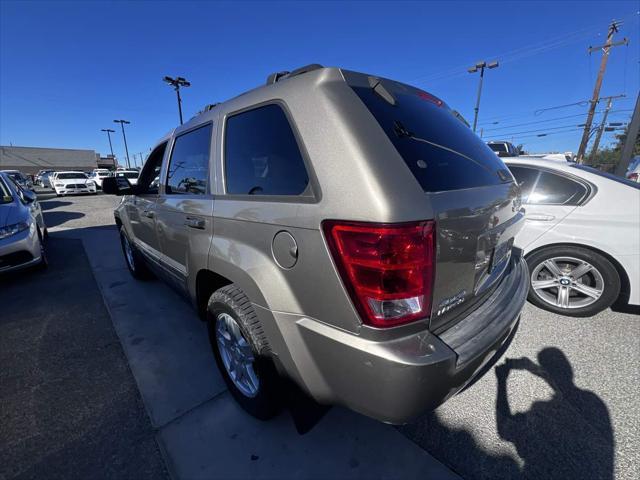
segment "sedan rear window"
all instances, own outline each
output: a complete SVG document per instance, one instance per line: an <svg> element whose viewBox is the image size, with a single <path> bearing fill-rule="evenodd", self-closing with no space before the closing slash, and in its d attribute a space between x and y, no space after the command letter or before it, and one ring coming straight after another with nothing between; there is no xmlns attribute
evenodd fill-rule
<svg viewBox="0 0 640 480"><path fill-rule="evenodd" d="M464 189L510 182L514 179L499 158L462 122L458 119L450 108L440 100L430 94L409 86L388 80L379 80L372 77L368 77L368 83L362 81L362 76L348 75L350 85L378 122L409 168L425 192L431 192ZM382 88L375 84L379 81Z"/></svg>

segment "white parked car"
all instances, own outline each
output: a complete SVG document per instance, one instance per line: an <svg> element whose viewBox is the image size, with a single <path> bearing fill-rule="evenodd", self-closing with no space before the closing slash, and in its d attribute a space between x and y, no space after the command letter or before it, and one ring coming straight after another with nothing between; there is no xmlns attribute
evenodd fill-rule
<svg viewBox="0 0 640 480"><path fill-rule="evenodd" d="M523 203L526 213L525 225L516 238L515 244L523 249L530 271L530 283L529 300L534 304L549 311L572 316L591 316L617 302L627 302L632 305L640 305L640 184L582 165L522 157L503 159L521 187Z"/></svg>
<svg viewBox="0 0 640 480"><path fill-rule="evenodd" d="M625 176L628 179L640 183L640 156L635 156L632 160L629 165Z"/></svg>
<svg viewBox="0 0 640 480"><path fill-rule="evenodd" d="M77 171L63 171L61 172L55 172L55 173L51 182L57 196L86 193L95 194L97 193L96 183L92 180L91 181L86 173Z"/></svg>
<svg viewBox="0 0 640 480"><path fill-rule="evenodd" d="M89 179L95 182L98 188L102 188L102 183L103 179L112 176L112 174L109 170L105 169L96 169L89 175Z"/></svg>
<svg viewBox="0 0 640 480"><path fill-rule="evenodd" d="M123 170L121 171L117 171L115 175L117 177L123 177L127 179L131 185L136 185L138 180L139 172L136 170Z"/></svg>

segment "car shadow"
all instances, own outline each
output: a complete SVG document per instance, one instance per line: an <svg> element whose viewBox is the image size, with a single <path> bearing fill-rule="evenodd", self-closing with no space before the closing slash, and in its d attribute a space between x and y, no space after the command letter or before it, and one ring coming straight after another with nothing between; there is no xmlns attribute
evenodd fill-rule
<svg viewBox="0 0 640 480"><path fill-rule="evenodd" d="M59 226L69 221L81 218L85 216L85 214L80 212L56 211L47 211L44 213L45 223L48 228Z"/></svg>
<svg viewBox="0 0 640 480"><path fill-rule="evenodd" d="M55 200L44 200L40 202L41 208L44 211L50 210L61 207L67 206L72 204L72 202Z"/></svg>
<svg viewBox="0 0 640 480"><path fill-rule="evenodd" d="M400 427L401 431L464 478L549 479L589 478L610 480L614 478L614 445L613 430L607 405L595 393L577 387L573 380L573 369L565 354L557 348L545 348L537 354L537 363L528 358L507 359L494 369L497 380L496 413L496 428L500 439L511 444L518 454L494 453L507 450L493 445L491 453L477 443L470 430L453 428L445 424L436 411L425 415L412 424ZM526 412L514 412L509 402L507 385L510 372L523 371L546 382L553 393L550 398L535 401Z"/></svg>

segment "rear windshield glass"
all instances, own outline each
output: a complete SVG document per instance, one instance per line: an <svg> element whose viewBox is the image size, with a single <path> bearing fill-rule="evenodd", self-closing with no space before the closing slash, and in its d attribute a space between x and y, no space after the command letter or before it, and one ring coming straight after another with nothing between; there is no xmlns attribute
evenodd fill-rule
<svg viewBox="0 0 640 480"><path fill-rule="evenodd" d="M356 84L350 82L352 88L376 119L422 187L424 191L430 192L463 189L497 184L514 180L500 159L464 123L457 119L451 109L438 99L420 90L395 82L384 80L384 91L377 88L377 92L369 85L363 86L359 80ZM388 92L395 100L395 104L384 98Z"/></svg>
<svg viewBox="0 0 640 480"><path fill-rule="evenodd" d="M56 178L61 180L76 179L86 179L88 175L81 173L59 173Z"/></svg>
<svg viewBox="0 0 640 480"><path fill-rule="evenodd" d="M640 189L640 183L635 182L631 180L617 176L607 172L604 172L595 168L585 165L574 164L576 165L571 165L571 167L581 170L589 172L594 174L617 182L634 188L636 189Z"/></svg>
<svg viewBox="0 0 640 480"><path fill-rule="evenodd" d="M117 175L119 177L123 177L127 178L132 179L138 178L139 174L138 172L118 172Z"/></svg>
<svg viewBox="0 0 640 480"><path fill-rule="evenodd" d="M495 152L507 152L508 150L506 144L502 143L496 143L492 144L487 144L490 149Z"/></svg>

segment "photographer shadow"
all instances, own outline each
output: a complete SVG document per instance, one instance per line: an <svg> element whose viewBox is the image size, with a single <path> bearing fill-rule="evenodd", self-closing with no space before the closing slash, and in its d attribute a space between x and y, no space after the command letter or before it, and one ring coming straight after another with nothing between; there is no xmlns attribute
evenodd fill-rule
<svg viewBox="0 0 640 480"><path fill-rule="evenodd" d="M524 464L520 475L525 478L574 478L613 479L614 457L614 438L608 410L604 402L593 392L578 388L574 383L573 370L569 361L562 351L556 348L545 348L537 354L538 365L528 358L509 359L495 368L497 383L496 417L498 434L503 439L512 443ZM523 413L512 413L507 394L507 378L511 370L524 370L544 380L553 390L552 399L534 402L529 410Z"/></svg>

